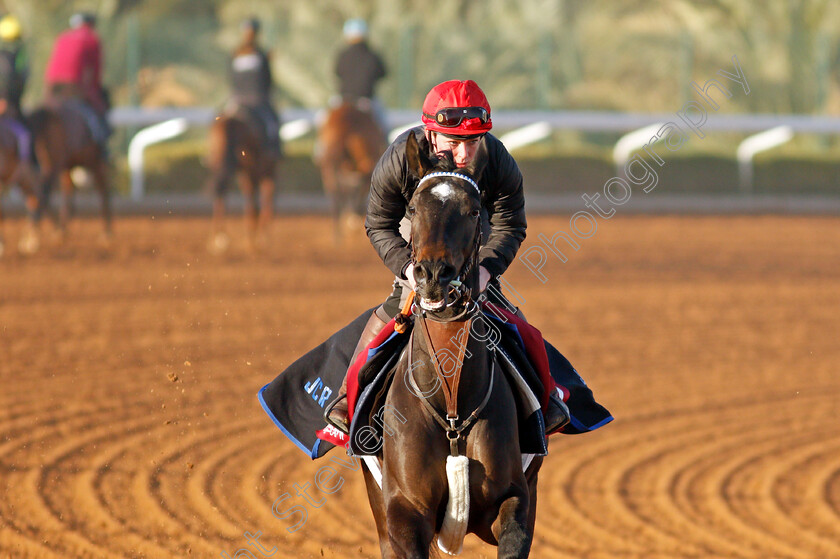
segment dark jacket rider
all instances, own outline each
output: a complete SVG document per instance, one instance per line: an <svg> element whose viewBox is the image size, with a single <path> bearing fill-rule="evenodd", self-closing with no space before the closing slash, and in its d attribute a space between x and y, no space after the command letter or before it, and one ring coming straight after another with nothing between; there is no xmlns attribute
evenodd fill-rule
<svg viewBox="0 0 840 559"><path fill-rule="evenodd" d="M344 23L343 34L346 45L337 55L335 65L335 73L338 79L340 97L341 101L352 103L358 108L370 113L384 134L389 129L384 108L375 91L378 82L387 75L386 67L381 57L370 46L367 39L368 33L367 23L362 19L350 19Z"/></svg>
<svg viewBox="0 0 840 559"><path fill-rule="evenodd" d="M22 117L21 100L29 75L29 69L28 58L24 44L21 37L22 33L21 26L16 17L10 14L3 17L0 21L0 100L5 101L3 109L0 113L19 119Z"/></svg>
<svg viewBox="0 0 840 559"><path fill-rule="evenodd" d="M264 134L271 148L280 152L281 146L279 135L280 125L279 116L272 103L273 79L268 55L258 44L257 39L261 24L255 19L248 19L242 24L243 40L234 52L229 65L229 78L233 103L232 112L245 108L263 127Z"/></svg>
<svg viewBox="0 0 840 559"><path fill-rule="evenodd" d="M491 281L497 288L491 292L501 294L496 279L508 268L525 237L526 224L522 176L516 163L501 142L489 133L492 127L490 106L483 92L475 82L452 80L436 85L425 98L422 111L422 125L409 130L396 139L379 160L373 174L366 223L368 237L385 264L395 275L394 290L382 306L376 309L369 320L353 355L357 355L400 310L409 292L416 287L410 249L406 240L400 233L400 222L404 219L409 201L420 180L408 172L405 149L407 136L413 133L433 155L449 151L458 167L465 167L476 156L480 140L485 141L488 151L488 164L479 182L482 204L482 224L486 241L479 251L479 288L482 293ZM563 401L553 396L546 416L546 434L557 430L569 421L568 411ZM346 376L329 416L329 421L347 433Z"/></svg>

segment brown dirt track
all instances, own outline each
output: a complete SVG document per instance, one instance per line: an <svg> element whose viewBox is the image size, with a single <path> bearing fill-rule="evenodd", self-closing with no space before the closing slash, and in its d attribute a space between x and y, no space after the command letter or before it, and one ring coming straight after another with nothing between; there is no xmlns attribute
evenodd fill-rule
<svg viewBox="0 0 840 559"><path fill-rule="evenodd" d="M210 222L204 218L119 219L115 246L108 250L96 246L97 222L79 220L66 247L49 246L32 258L6 253L0 269L0 558L220 557L248 547L243 532L257 532L272 557L379 557L374 528L360 474L347 472L345 486L330 496L308 489L324 501L319 509L294 496L308 511L307 524L292 534L285 529L293 522L272 516L272 501L309 483L322 463L310 461L274 427L258 405L255 392L300 354L388 293L389 275L363 237L335 251L325 217L282 217L276 221L275 244L261 256L248 255L235 244L228 255L212 258L204 249ZM524 312L572 361L617 420L598 432L576 437L554 437L540 480L538 526L532 557L609 559L706 558L840 558L840 312L840 218L794 217L620 217L605 222L564 265L554 260L543 269L549 281L543 285L518 262L506 276L525 299ZM568 216L531 218L526 248L568 226ZM495 550L469 536L463 557L495 557ZM10 247L22 222L6 224Z"/></svg>

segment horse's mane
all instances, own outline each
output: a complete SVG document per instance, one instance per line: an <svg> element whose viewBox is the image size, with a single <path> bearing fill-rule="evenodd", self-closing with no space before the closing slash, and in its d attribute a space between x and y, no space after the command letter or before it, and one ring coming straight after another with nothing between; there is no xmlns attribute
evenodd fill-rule
<svg viewBox="0 0 840 559"><path fill-rule="evenodd" d="M483 145L476 155L477 161L467 166L475 170L475 173L466 168L459 168L454 160L454 156L451 150L446 150L438 154L433 153L429 142L424 134L422 138L417 142L418 156L422 162L420 166L423 170L418 177L417 169L409 165L411 173L415 175L418 180L427 174L434 172L457 172L469 176L477 182L480 178L487 163L487 153L483 138L481 141Z"/></svg>
<svg viewBox="0 0 840 559"><path fill-rule="evenodd" d="M458 168L454 160L453 151L447 150L438 155L433 155L438 161L433 170L433 172L449 172L456 171Z"/></svg>

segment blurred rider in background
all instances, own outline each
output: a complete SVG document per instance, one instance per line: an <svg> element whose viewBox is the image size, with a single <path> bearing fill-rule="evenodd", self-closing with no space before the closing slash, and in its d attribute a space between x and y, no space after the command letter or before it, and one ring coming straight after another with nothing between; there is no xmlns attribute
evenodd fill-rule
<svg viewBox="0 0 840 559"><path fill-rule="evenodd" d="M279 154L282 148L279 135L280 125L280 118L272 103L272 95L274 86L269 57L265 50L259 45L258 38L260 30L260 21L254 18L249 18L242 23L242 40L234 52L229 65L229 78L231 89L231 99L226 109L227 113L234 114L244 109L247 113L245 117L260 123L269 147Z"/></svg>
<svg viewBox="0 0 840 559"><path fill-rule="evenodd" d="M365 20L356 18L345 21L343 28L343 35L346 45L337 55L335 73L339 81L339 90L341 101L355 103L357 107L371 113L384 133L388 129L382 104L375 95L375 89L378 82L387 75L386 67L382 59L368 44L368 26Z"/></svg>
<svg viewBox="0 0 840 559"><path fill-rule="evenodd" d="M67 101L82 113L96 142L105 150L107 141L112 131L106 117L109 106L107 94L102 85L102 46L96 30L96 18L92 13L81 12L73 15L70 19L70 28L59 35L55 42L46 70L47 102L55 107Z"/></svg>
<svg viewBox="0 0 840 559"><path fill-rule="evenodd" d="M9 14L0 19L0 114L20 120L22 119L21 100L29 74L29 65L27 53L22 38L22 30L20 22L14 15Z"/></svg>
<svg viewBox="0 0 840 559"><path fill-rule="evenodd" d="M28 56L22 38L22 29L19 21L13 14L9 14L0 19L0 116L17 137L19 157L20 161L29 162L32 155L32 138L27 126L21 107L21 100L29 75L29 65Z"/></svg>

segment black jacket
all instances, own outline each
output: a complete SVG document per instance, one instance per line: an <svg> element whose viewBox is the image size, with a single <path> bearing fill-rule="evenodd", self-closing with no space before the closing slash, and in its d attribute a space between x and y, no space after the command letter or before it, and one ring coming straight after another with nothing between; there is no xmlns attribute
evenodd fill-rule
<svg viewBox="0 0 840 559"><path fill-rule="evenodd" d="M500 276L511 263L526 235L527 226L524 206L523 179L517 164L500 141L490 134L485 134L488 151L488 163L478 184L481 191L482 209L482 223L485 241L479 253L479 263L487 269L494 278ZM396 276L404 278L403 272L410 260L410 248L399 232L399 225L419 181L407 168L405 145L408 134L415 134L422 148L429 149L424 133L424 127L418 126L400 135L389 147L380 159L373 173L365 226L369 239L386 265Z"/></svg>
<svg viewBox="0 0 840 559"><path fill-rule="evenodd" d="M20 112L20 102L29 73L26 51L22 43L16 41L11 43L0 42L0 98L8 101L16 111Z"/></svg>
<svg viewBox="0 0 840 559"><path fill-rule="evenodd" d="M261 49L253 45L244 45L237 50L229 63L229 75L233 97L240 103L247 106L270 105L273 82L270 65L267 54Z"/></svg>
<svg viewBox="0 0 840 559"><path fill-rule="evenodd" d="M386 68L381 58L364 42L358 42L348 46L340 52L337 58L335 70L340 82L340 95L346 99L373 98L375 86L378 80L386 76Z"/></svg>

